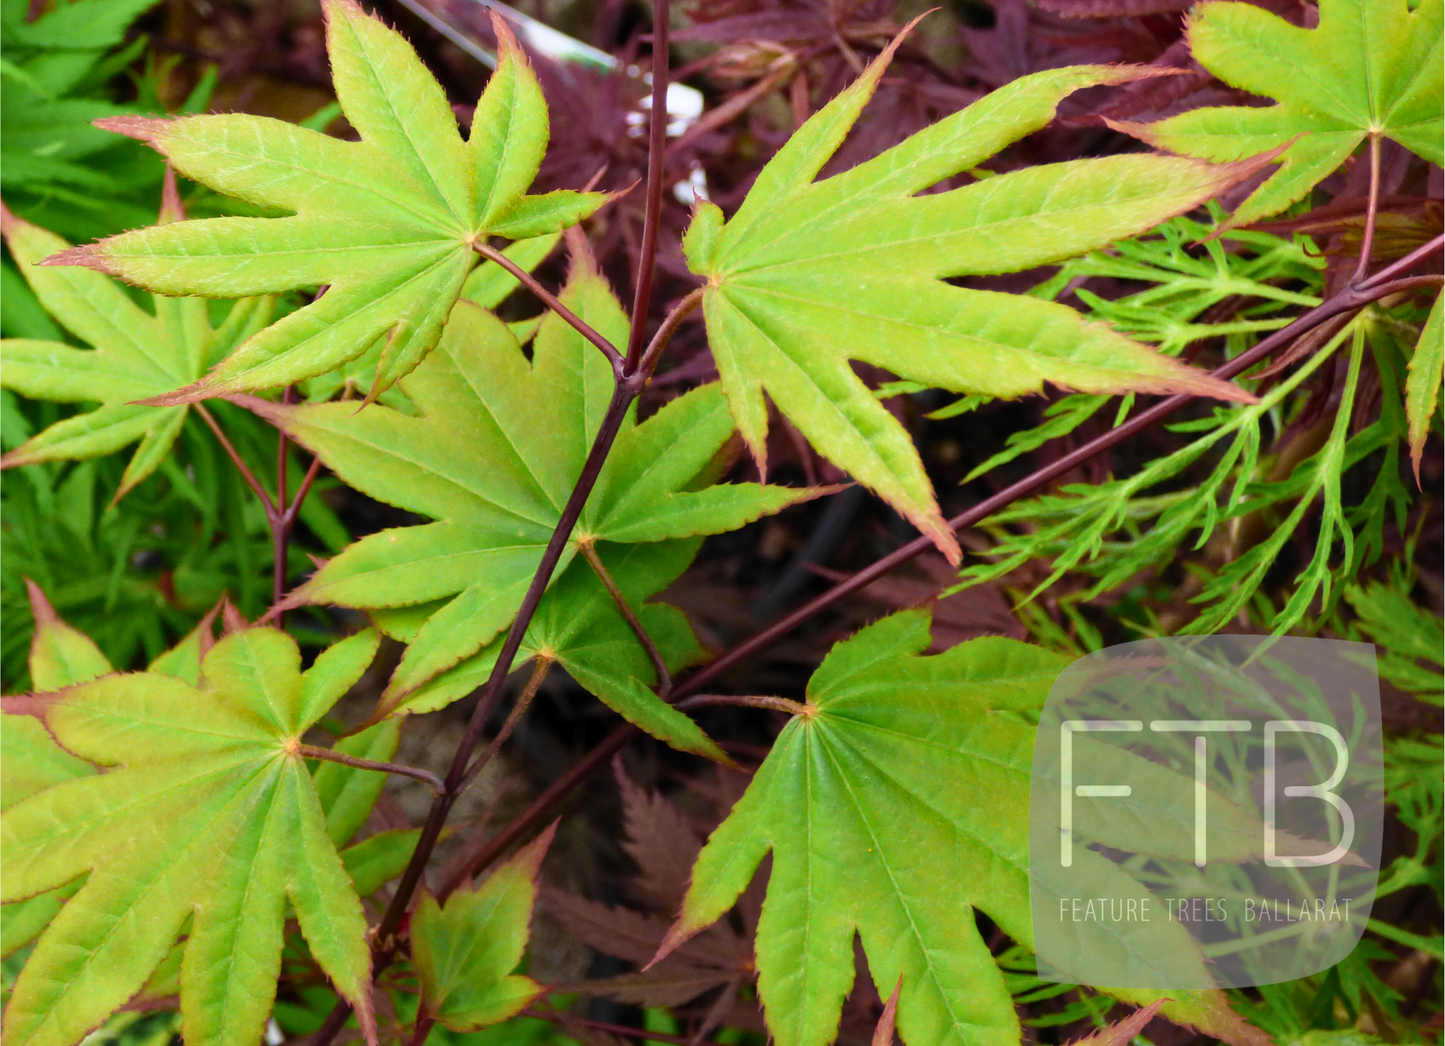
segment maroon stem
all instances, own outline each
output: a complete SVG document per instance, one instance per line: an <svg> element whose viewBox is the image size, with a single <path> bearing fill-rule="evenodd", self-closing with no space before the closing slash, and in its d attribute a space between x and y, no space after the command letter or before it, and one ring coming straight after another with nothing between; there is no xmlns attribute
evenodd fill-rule
<svg viewBox="0 0 1445 1046"><path fill-rule="evenodd" d="M613 366L615 373L620 374L623 362L621 354L609 341L569 309L529 273L499 251L483 244L473 244L475 252L499 265L516 278L544 303L549 308L601 351Z"/></svg>
<svg viewBox="0 0 1445 1046"><path fill-rule="evenodd" d="M696 1046L694 1040L684 1037L649 1031L643 1029L559 1013L549 1013L529 1006L522 1012L526 1016L563 1024L574 1024L588 1029L650 1041L664 1042L676 1046Z"/></svg>
<svg viewBox="0 0 1445 1046"><path fill-rule="evenodd" d="M209 410L200 402L193 406L210 428L244 480L261 502L269 521L275 513L275 505L270 496L241 457Z"/></svg>
<svg viewBox="0 0 1445 1046"><path fill-rule="evenodd" d="M267 514L273 541L273 593L272 606L279 604L285 593L289 527L284 521L283 511L273 511ZM287 478L289 441L285 431L277 427L278 442L276 474L277 490L274 504L279 510L281 506L287 506ZM294 385L287 385L282 395L282 404L289 407L295 395ZM277 628L284 628L284 613L278 613L276 619Z"/></svg>
<svg viewBox="0 0 1445 1046"><path fill-rule="evenodd" d="M700 293L689 295L672 310L642 356L650 367L617 376L612 399L582 470L511 627L442 787L444 791L434 799L409 863L375 933L372 955L374 973L388 965L395 950L395 936L456 798L480 768L467 765L480 739L482 730L500 698L502 685L537 607L624 420L628 407L650 380L651 369L684 316L702 299ZM339 1002L311 1040L311 1046L327 1046L343 1026L350 1011L349 1003ZM456 888L450 881L443 889L443 896Z"/></svg>
<svg viewBox="0 0 1445 1046"><path fill-rule="evenodd" d="M247 484L261 502L268 526L272 534L273 556L273 607L280 602L285 593L287 554L290 533L322 464L318 456L313 459L293 499L286 504L289 438L278 428L277 495L274 500L244 461L211 412L200 402L193 406L209 427ZM291 403L295 389L288 385L282 403ZM284 612L276 612L275 617L277 627L284 627Z"/></svg>
<svg viewBox="0 0 1445 1046"><path fill-rule="evenodd" d="M699 694L678 702L677 707L682 710L689 710L693 708L722 705L760 708L783 712L789 715L807 715L809 711L808 706L802 703L781 697L764 695L733 695Z"/></svg>
<svg viewBox="0 0 1445 1046"><path fill-rule="evenodd" d="M532 674L502 727L468 769L460 788L464 791L494 756L513 731L530 705L554 662L551 658L539 656L535 661ZM444 893L439 899L446 898Z"/></svg>
<svg viewBox="0 0 1445 1046"><path fill-rule="evenodd" d="M401 764L372 760L353 756L323 747L301 744L295 750L303 757L333 762L355 768L410 777L426 784L435 793L441 793L443 785L442 780L434 774L426 770Z"/></svg>
<svg viewBox="0 0 1445 1046"><path fill-rule="evenodd" d="M1371 134L1369 140L1370 175L1366 218L1357 266L1351 282L1358 284L1362 281L1370 264L1377 221L1380 181L1381 151L1381 140L1378 134Z"/></svg>
<svg viewBox="0 0 1445 1046"><path fill-rule="evenodd" d="M756 654L825 608L876 580L933 545L930 538L920 537L838 584L779 621L730 650L677 686L671 695L675 702L696 694L728 668ZM1307 313L1216 370L1212 376L1224 379L1236 376L1320 323L1380 298L1440 279L1429 277L1383 282L1442 247L1444 234L1368 280L1358 288L1350 288ZM478 850L470 866L453 874L457 882L487 867L549 814L568 795L611 759L639 731L629 723L618 727ZM948 521L955 531L972 525L1182 408L1195 397L1182 393L1166 399L1122 425L1080 447ZM449 880L442 889L455 888Z"/></svg>
<svg viewBox="0 0 1445 1046"><path fill-rule="evenodd" d="M629 373L638 370L641 363L647 319L653 285L664 187L668 115L666 102L669 71L669 32L670 0L653 0L652 65L652 90L649 120L649 152L644 222L625 365Z"/></svg>
<svg viewBox="0 0 1445 1046"><path fill-rule="evenodd" d="M658 679L657 696L667 701L672 686L671 674L662 655L646 631L640 619L634 611L602 562L591 540L580 544L580 550L608 592L618 610L644 649L652 663Z"/></svg>
<svg viewBox="0 0 1445 1046"><path fill-rule="evenodd" d="M414 1028L413 1034L409 1042L409 1046L423 1046L436 1022L436 1017L419 1015Z"/></svg>

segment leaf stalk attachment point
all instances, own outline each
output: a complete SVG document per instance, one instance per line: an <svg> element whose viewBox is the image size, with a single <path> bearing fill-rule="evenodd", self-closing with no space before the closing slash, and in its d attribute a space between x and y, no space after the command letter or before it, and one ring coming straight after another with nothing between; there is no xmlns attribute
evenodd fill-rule
<svg viewBox="0 0 1445 1046"><path fill-rule="evenodd" d="M443 781L436 775L423 769L400 764L373 760L352 756L327 748L303 744L298 744L294 750L303 757L333 762L353 768L410 777L427 785L432 792L439 795L443 790Z"/></svg>

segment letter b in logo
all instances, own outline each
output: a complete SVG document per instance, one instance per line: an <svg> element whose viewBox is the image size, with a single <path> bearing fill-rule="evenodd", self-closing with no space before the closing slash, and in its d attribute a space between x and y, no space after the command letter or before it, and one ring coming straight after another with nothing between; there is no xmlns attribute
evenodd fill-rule
<svg viewBox="0 0 1445 1046"><path fill-rule="evenodd" d="M1103 650L1072 664L1055 684L1042 714L1033 767L1030 837L1031 887L1040 976L1060 981L1143 988L1198 988L1263 984L1306 976L1339 962L1357 943L1369 914L1379 863L1382 786L1382 751L1373 647L1328 640L1226 636L1153 640Z"/></svg>

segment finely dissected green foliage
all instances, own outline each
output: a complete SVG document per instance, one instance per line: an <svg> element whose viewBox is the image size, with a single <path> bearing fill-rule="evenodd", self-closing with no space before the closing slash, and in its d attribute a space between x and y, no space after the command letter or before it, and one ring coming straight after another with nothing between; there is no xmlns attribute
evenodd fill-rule
<svg viewBox="0 0 1445 1046"><path fill-rule="evenodd" d="M906 1041L951 1044L1017 1043L1020 1029L1009 991L975 925L973 906L982 909L1010 938L1032 944L1028 873L1028 791L1034 727L1024 713L1038 708L1067 658L1003 637L972 640L931 658L919 656L930 644L928 613L909 611L886 618L834 647L808 683L806 702L781 734L745 794L699 855L679 920L658 955L665 953L727 912L771 850L772 864L756 946L761 996L771 1032L781 1046L817 1046L831 1041L854 974L853 937L859 933L879 994L902 977L898 1027ZM1230 1012L1218 992L1177 991L1165 1012L1233 1043L1259 1042L1257 1035ZM1164 994L1124 990L1119 997L1143 1004ZM1176 924L1174 946L1191 946Z"/></svg>
<svg viewBox="0 0 1445 1046"><path fill-rule="evenodd" d="M0 10L4 89L0 96L0 184L9 200L27 213L36 210L64 222L69 235L92 234L144 223L148 217L133 198L138 187L151 188L159 172L155 158L93 125L92 120L136 111L132 107L117 105L106 96L107 82L133 61L146 44L141 38L115 52L131 23L158 0L82 0L52 7L30 22L27 0L6 0Z"/></svg>
<svg viewBox="0 0 1445 1046"><path fill-rule="evenodd" d="M0 342L0 383L31 398L67 402L99 402L100 409L75 415L44 430L0 460L3 467L108 454L140 441L113 498L119 500L168 458L188 414L187 406L157 407L134 403L192 383L270 320L271 306L269 299L249 299L233 304L220 326L213 328L209 305L204 299L152 297L155 315L147 312L108 276L77 267L51 268L38 262L70 246L63 240L3 210L4 238L21 272L48 313L71 333L94 347L86 351L54 340L10 338ZM179 219L174 210L163 218Z"/></svg>
<svg viewBox="0 0 1445 1046"><path fill-rule="evenodd" d="M1104 299L1081 287L1077 295L1090 307L1086 315L1174 357L1191 344L1211 337L1224 337L1231 350L1242 349L1248 336L1285 327L1291 318L1281 314L1288 306L1318 306L1325 260L1312 253L1307 239L1298 235L1292 240L1262 232L1235 231L1220 239L1212 239L1213 225L1181 216L1166 222L1146 237L1129 240L1064 263L1056 274L1029 293L1052 302L1070 285L1090 277L1134 281L1154 285L1116 299ZM1044 424L1008 436L1006 448L977 465L965 478L965 483L1071 432L1101 410L1111 397L1076 393L1046 407ZM1209 311L1234 297L1259 300L1228 320L1210 321ZM946 417L968 404L966 400L934 412L933 417ZM1133 396L1127 396L1117 409L1119 421L1133 405ZM1303 283L1303 292L1276 286L1281 282ZM1204 241L1205 257L1189 250L1189 246ZM1215 219L1223 213L1211 203Z"/></svg>
<svg viewBox="0 0 1445 1046"><path fill-rule="evenodd" d="M470 138L464 143L440 87L405 40L348 0L326 0L327 38L335 87L343 112L363 139L352 144L272 119L239 114L189 117L170 121L122 117L106 125L149 142L187 177L256 205L292 211L293 218L212 218L128 233L68 253L62 262L86 264L165 294L241 297L326 285L326 295L252 337L201 383L169 399L172 403L230 391L270 388L326 373L384 340L372 396L408 373L434 348L476 257L472 246L496 235L518 240L551 233L580 220L607 200L607 195L563 192L526 196L548 142L547 113L536 78L503 22L496 22L503 43L501 64L478 104Z"/></svg>
<svg viewBox="0 0 1445 1046"><path fill-rule="evenodd" d="M496 870L478 887L458 890L441 905L428 893L421 894L413 920L413 959L421 991L419 1018L434 1019L454 1031L473 1031L511 1017L545 990L529 977L511 974L520 961L530 934L530 924L536 896L536 877L555 830L555 824Z"/></svg>
<svg viewBox="0 0 1445 1046"><path fill-rule="evenodd" d="M6 900L18 900L89 877L42 934L5 1011L5 1034L11 1043L72 1043L141 988L190 920L181 973L181 1004L187 1041L253 1043L259 1039L275 992L287 899L318 962L371 1027L365 916L329 837L324 813L296 745L301 734L327 711L365 669L375 651L376 635L363 633L327 650L303 676L294 640L270 628L242 628L213 645L201 662L199 686L160 671L107 675L40 701L46 726L69 751L112 770L58 784L8 809L3 828Z"/></svg>
<svg viewBox="0 0 1445 1046"><path fill-rule="evenodd" d="M1255 5L1239 2L1203 2L1191 12L1188 33L1191 52L1204 67L1229 84L1277 101L1276 106L1198 108L1152 125L1120 125L1151 143L1175 152L1217 161L1238 160L1280 148L1280 168L1241 205L1230 220L1241 225L1275 214L1300 198L1344 161L1369 136L1387 136L1437 165L1445 162L1442 146L1442 5L1440 0L1424 0L1412 10L1408 0L1320 0L1317 29L1300 28Z"/></svg>
<svg viewBox="0 0 1445 1046"><path fill-rule="evenodd" d="M94 639L115 665L134 668L161 654L225 594L248 614L260 615L269 601L272 545L260 507L199 417L187 418L170 457L162 459L158 471L117 504L111 504L126 464L120 456L22 467L4 473L0 573L2 580L4 677L12 688L25 686L24 652L31 636L25 578L38 582L63 616ZM274 436L258 418L225 402L210 405L226 432L259 474L269 479L275 463ZM300 517L325 550L338 551L350 537L322 497L311 497L303 504ZM8 389L3 396L6 448L13 450L33 430L27 414L53 420L59 414L54 404L27 404L23 414ZM287 573L295 577L311 567L302 544L294 542L287 553Z"/></svg>
<svg viewBox="0 0 1445 1046"><path fill-rule="evenodd" d="M710 344L739 429L760 464L767 430L764 391L821 453L878 493L956 560L958 543L943 521L920 459L905 430L875 399L849 366L850 359L868 362L921 385L1006 398L1042 391L1045 381L1084 392L1183 391L1239 400L1240 389L1189 370L1058 305L947 285L942 278L1025 270L1075 255L1147 229L1208 199L1242 175L1242 170L1139 155L1039 166L934 195L914 195L987 160L996 152L1051 120L1059 100L1082 87L1135 80L1138 72L1101 67L1074 67L1023 77L851 171L814 183L871 96L891 57L891 49L798 131L763 170L743 206L726 225L717 206L700 204L684 243L690 269L709 280L704 300Z"/></svg>
<svg viewBox="0 0 1445 1046"><path fill-rule="evenodd" d="M425 526L392 529L366 537L332 560L290 597L290 603L332 603L368 609L408 606L452 596L413 636L385 696L393 702L480 649L514 618L611 398L612 370L603 356L554 314L542 321L529 363L512 332L492 314L465 302L458 305L438 351L400 385L417 413L340 403L288 408L255 400L252 407L311 450L348 483L378 499L438 520ZM565 568L580 542L648 542L730 530L819 492L748 484L694 485L731 436L732 424L718 386L706 386L671 402L640 426L628 417L561 564ZM625 339L626 317L605 283L585 258L579 259L561 299L585 321L617 342Z"/></svg>
<svg viewBox="0 0 1445 1046"><path fill-rule="evenodd" d="M1399 322L1372 308L1339 333L1252 406L1216 409L1213 418L1172 426L1176 432L1204 433L1177 451L1155 459L1127 478L1065 487L1060 493L1017 504L986 521L1000 541L987 553L991 562L973 564L962 571L963 588L1002 576L1034 558L1052 559L1054 571L1029 594L1036 596L1071 570L1093 578L1069 600L1079 603L1118 587L1145 570L1171 564L1187 540L1194 550L1204 549L1223 525L1230 555L1191 599L1205 608L1181 632L1203 634L1219 630L1246 608L1275 633L1284 633L1304 621L1327 619L1344 583L1380 556L1386 522L1402 525L1411 498L1398 473L1406 419L1401 402ZM1262 423L1292 402L1290 398L1344 344L1352 345L1338 408L1319 441L1298 460L1286 453L1261 459ZM1318 497L1324 506L1312 556L1302 567L1280 607L1259 590L1284 547L1299 530ZM1077 397L1054 407L1054 417L987 465L1041 443L1040 434L1069 432L1103 405ZM1353 408L1367 345L1382 381L1379 419L1352 433ZM1367 493L1356 506L1343 504L1341 478L1348 470L1373 455L1383 458ZM1179 476L1218 447L1224 450L1200 485L1150 497L1146 492ZM1284 518L1270 521L1283 508Z"/></svg>

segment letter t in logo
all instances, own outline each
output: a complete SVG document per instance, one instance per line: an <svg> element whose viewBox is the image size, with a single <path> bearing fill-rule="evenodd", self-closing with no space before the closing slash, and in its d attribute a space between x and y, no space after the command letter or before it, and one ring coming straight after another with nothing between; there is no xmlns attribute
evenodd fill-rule
<svg viewBox="0 0 1445 1046"><path fill-rule="evenodd" d="M1207 814L1206 810L1207 794L1206 779L1208 767L1206 737L1195 736L1195 863L1197 867L1205 868L1207 853ZM1155 732L1187 732L1199 734L1210 732L1238 732L1251 730L1251 723L1246 720L1157 720L1151 722L1151 730Z"/></svg>

